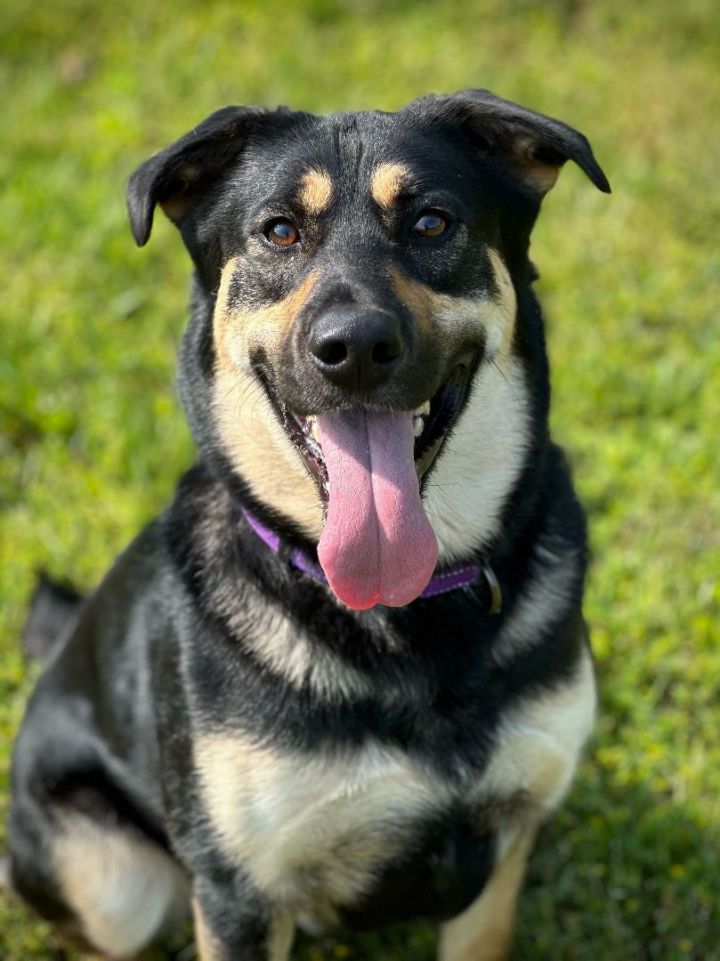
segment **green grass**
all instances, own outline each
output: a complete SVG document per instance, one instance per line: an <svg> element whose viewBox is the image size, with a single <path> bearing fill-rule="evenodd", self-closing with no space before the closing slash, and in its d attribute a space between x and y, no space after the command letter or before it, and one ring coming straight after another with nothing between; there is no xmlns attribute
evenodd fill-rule
<svg viewBox="0 0 720 961"><path fill-rule="evenodd" d="M189 265L172 227L159 222L148 250L136 251L127 228L122 198L125 177L146 156L223 103L282 102L319 111L376 106L393 108L423 92L481 85L572 122L589 135L614 187L613 197L598 195L575 168L566 170L549 199L534 241L554 368L554 431L570 452L591 523L594 560L587 602L600 676L602 704L597 736L566 807L545 833L532 863L519 921L515 952L522 959L720 960L720 583L720 498L716 460L720 419L720 335L717 304L720 143L720 9L710 0L590 3L584 0L453 2L260 2L93 3L77 0L42 5L6 0L0 13L0 76L4 117L0 167L0 243L4 249L1 304L0 397L0 823L6 810L9 749L30 686L17 647L24 609L37 565L86 586L95 583L118 550L167 500L192 450L173 390L174 354L183 325ZM397 937L303 948L307 961L335 958L430 961L432 936L417 928L409 948ZM17 908L0 902L0 957L6 961L49 959L47 930Z"/></svg>

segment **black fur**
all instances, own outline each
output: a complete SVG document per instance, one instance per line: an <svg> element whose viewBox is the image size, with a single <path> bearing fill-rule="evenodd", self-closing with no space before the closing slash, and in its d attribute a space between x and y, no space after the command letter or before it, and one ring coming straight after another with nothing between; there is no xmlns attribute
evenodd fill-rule
<svg viewBox="0 0 720 961"><path fill-rule="evenodd" d="M272 907L245 864L230 861L205 806L192 752L199 736L208 732L237 732L288 756L333 758L372 742L410 758L440 784L457 784L486 770L502 719L518 700L557 689L572 676L585 649L581 610L585 562L585 525L564 458L548 435L549 382L542 319L531 285L536 273L528 258L529 237L543 194L525 177L528 165L558 166L572 158L601 190L610 190L585 138L570 128L479 90L422 99L396 114L374 113L328 117L236 107L219 111L140 168L128 183L128 209L136 242L147 242L158 202L178 225L195 265L190 321L180 353L180 392L199 450L199 462L182 478L171 506L129 547L85 604L45 583L36 598L25 637L27 648L45 659L62 634L62 646L35 688L15 747L10 835L14 887L45 916L58 921L71 915L53 866L53 838L68 809L110 828L132 831L170 853L193 881L195 896L228 958L264 959ZM437 389L445 374L385 278L388 261L437 294L471 297L494 283L483 245L498 249L512 279L519 309L513 351L523 368L532 409L524 465L507 496L493 543L473 546L464 560L490 560L506 599L500 616L489 616L483 584L395 609L380 607L360 614L339 605L326 586L306 577L264 546L243 520L243 506L281 533L285 542L312 552L316 546L295 519L267 503L234 468L215 419L212 393L218 362L211 324L222 267L235 255L245 265L232 297L248 308L282 300L320 258L334 280L315 289L279 356L251 356L253 370L272 394L301 413L365 402L329 387L306 363L303 344L314 318L336 303L378 302L403 318L413 362L371 399L377 406L412 408ZM464 909L481 890L494 865L498 809L460 802L415 824L403 854L385 866L372 891L340 912L345 923L361 927L422 915L444 920ZM439 258L430 247L400 247L400 226L378 226L356 195L355 178L377 161L396 160L419 170L418 205L454 204L459 216ZM258 226L279 210L265 199L288 191L298 171L319 163L332 173L342 211L332 229L308 226L305 250L271 262L259 247ZM309 682L295 686L260 658L252 639L265 610L276 612L340 667L368 682L358 696L319 698ZM568 544L578 558L567 597L536 626L536 642L508 661L500 657L499 639L533 577L536 547L542 543ZM475 365L486 363L483 343L477 341ZM303 218L287 201L282 216ZM454 200L437 191L446 182Z"/></svg>
<svg viewBox="0 0 720 961"><path fill-rule="evenodd" d="M83 597L70 585L54 581L42 571L38 577L38 582L30 604L30 609L23 632L22 640L23 650L28 657L46 661L62 639L64 634L69 633L76 623Z"/></svg>

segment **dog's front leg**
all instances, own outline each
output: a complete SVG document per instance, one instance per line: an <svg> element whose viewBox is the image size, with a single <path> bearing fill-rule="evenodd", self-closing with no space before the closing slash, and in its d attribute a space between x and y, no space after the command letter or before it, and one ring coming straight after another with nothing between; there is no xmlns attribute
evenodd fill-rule
<svg viewBox="0 0 720 961"><path fill-rule="evenodd" d="M517 897L524 877L527 860L533 845L536 832L535 824L521 829L514 838L495 867L483 891L477 899L464 913L443 926L440 939L439 961L508 961Z"/></svg>
<svg viewBox="0 0 720 961"><path fill-rule="evenodd" d="M198 961L288 961L294 937L294 921L289 915L280 913L273 914L256 903L256 899L238 896L234 884L219 884L206 878L194 880L193 912Z"/></svg>

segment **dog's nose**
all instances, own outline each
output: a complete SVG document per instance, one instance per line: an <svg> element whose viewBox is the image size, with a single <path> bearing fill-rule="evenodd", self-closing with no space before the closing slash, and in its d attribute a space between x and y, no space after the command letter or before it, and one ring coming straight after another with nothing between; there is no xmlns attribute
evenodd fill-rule
<svg viewBox="0 0 720 961"><path fill-rule="evenodd" d="M350 389L369 390L386 381L400 362L405 351L405 345L399 319L378 310L334 309L316 319L309 332L308 347L316 365L333 384Z"/></svg>

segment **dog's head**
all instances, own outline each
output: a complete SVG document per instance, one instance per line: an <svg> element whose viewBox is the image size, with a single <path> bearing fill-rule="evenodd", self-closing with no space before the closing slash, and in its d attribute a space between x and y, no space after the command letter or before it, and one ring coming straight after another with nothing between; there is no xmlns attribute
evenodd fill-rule
<svg viewBox="0 0 720 961"><path fill-rule="evenodd" d="M241 476L252 495L297 531L317 541L320 560L337 595L352 608L406 604L420 593L436 566L438 547L445 558L467 555L496 534L503 507L532 450L534 433L544 430L547 400L541 323L530 292L529 236L542 199L565 161L572 158L600 190L610 190L585 138L568 126L476 89L451 96L423 98L395 113L352 113L321 117L285 110L225 107L139 168L129 182L128 201L134 237L141 246L149 238L156 203L179 228L196 267L194 318L183 351L182 395L202 450L218 454Z"/></svg>

